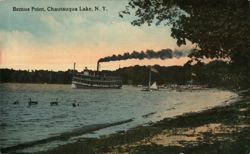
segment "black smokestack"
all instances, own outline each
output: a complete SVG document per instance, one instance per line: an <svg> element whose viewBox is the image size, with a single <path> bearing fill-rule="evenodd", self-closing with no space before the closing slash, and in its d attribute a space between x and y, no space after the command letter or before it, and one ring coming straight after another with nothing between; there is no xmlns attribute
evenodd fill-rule
<svg viewBox="0 0 250 154"><path fill-rule="evenodd" d="M100 66L100 62L98 60L97 65L97 72L99 72Z"/></svg>
<svg viewBox="0 0 250 154"><path fill-rule="evenodd" d="M103 62L116 61L132 59L140 59L138 60L147 59L162 59L162 60L174 58L178 58L186 56L191 53L189 52L191 51L183 51L175 50L174 52L170 49L163 49L159 51L147 50L145 52L143 51L140 52L134 51L131 53L129 53L127 52L122 55L118 54L119 55L114 55L105 57L98 60L98 63Z"/></svg>

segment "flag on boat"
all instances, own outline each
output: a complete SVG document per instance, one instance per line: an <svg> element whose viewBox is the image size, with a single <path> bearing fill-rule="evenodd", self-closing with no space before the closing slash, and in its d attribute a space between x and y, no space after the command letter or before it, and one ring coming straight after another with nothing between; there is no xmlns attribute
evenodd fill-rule
<svg viewBox="0 0 250 154"><path fill-rule="evenodd" d="M158 70L153 67L151 67L151 71L157 73L158 73Z"/></svg>

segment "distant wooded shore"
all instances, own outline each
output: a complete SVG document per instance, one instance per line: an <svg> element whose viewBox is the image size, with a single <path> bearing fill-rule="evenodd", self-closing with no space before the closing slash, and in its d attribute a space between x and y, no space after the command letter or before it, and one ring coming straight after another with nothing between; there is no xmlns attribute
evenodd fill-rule
<svg viewBox="0 0 250 154"><path fill-rule="evenodd" d="M202 63L198 63L194 65L186 64L183 66L162 66L156 65L152 66L159 72L152 74L152 81L156 81L160 85L175 84L182 85L189 84L191 80L195 85L208 85L208 87L214 87L239 88L243 89L248 88L246 83L245 85L244 75L240 76L232 70L231 66L227 62L221 61L213 61L207 64ZM17 70L5 68L0 68L0 83L35 83L58 84L71 84L73 74L79 72L72 69L66 71L61 71L39 70ZM116 70L112 71L105 70L101 71L107 75L117 75L122 77L123 83L125 85L147 85L148 81L148 66L142 66L136 65L134 66L120 68Z"/></svg>

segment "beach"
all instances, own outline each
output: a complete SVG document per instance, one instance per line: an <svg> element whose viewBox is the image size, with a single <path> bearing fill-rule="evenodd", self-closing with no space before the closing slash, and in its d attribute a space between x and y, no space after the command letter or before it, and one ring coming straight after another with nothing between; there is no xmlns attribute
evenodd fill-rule
<svg viewBox="0 0 250 154"><path fill-rule="evenodd" d="M249 130L249 99L246 94L239 93L221 89L184 89L180 92L171 90L164 90L152 92L141 92L137 87L125 87L121 90L108 90L104 91L96 90L73 90L69 87L65 85L18 84L6 84L1 87L4 91L4 100L1 104L4 112L2 112L1 127L3 128L1 134L1 152L4 153L145 153L160 150L158 153L171 152L171 150L178 152L197 149L206 144L210 145L217 141L218 143L236 141L238 140L231 136L237 136ZM36 99L39 103L35 106L27 106L25 101L30 94L37 95ZM50 106L49 101L53 95L60 96L58 106ZM70 104L74 102L74 99L78 100L79 106L75 108ZM20 104L12 104L16 99L20 100ZM249 145L242 142L240 145ZM97 95L92 95L94 91ZM247 137L246 140L240 140L248 142Z"/></svg>
<svg viewBox="0 0 250 154"><path fill-rule="evenodd" d="M249 98L244 96L242 99L231 104L220 106L200 112L196 112L178 116L174 118L165 118L164 120L144 126L137 127L124 132L118 132L118 133L98 138L87 138L80 140L76 143L60 146L54 149L44 152L40 152L41 154L60 153L245 153L249 152L250 146L250 102Z"/></svg>

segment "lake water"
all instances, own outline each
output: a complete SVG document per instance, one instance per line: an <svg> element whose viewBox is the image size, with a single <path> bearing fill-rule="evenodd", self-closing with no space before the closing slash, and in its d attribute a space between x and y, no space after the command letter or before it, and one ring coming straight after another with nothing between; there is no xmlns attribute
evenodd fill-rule
<svg viewBox="0 0 250 154"><path fill-rule="evenodd" d="M73 137L72 140L82 137L97 137L101 135L106 135L117 131L124 130L140 125L160 120L166 117L170 117L193 111L200 111L214 106L221 105L227 101L238 97L236 94L231 92L213 89L196 91L187 91L179 92L166 90L151 92L142 92L140 88L129 86L125 86L121 89L71 89L70 85L29 84L28 84L0 84L0 115L0 147L2 148L59 135L63 133L97 124L112 123L133 118L133 121L119 125L99 130L93 133L85 134ZM27 105L30 97L34 101L38 101L37 105L31 106ZM58 97L59 106L50 106L50 102L55 100ZM72 104L75 100L80 105L77 107L73 107ZM46 146L40 146L37 150L46 149ZM12 103L18 100L19 104Z"/></svg>

